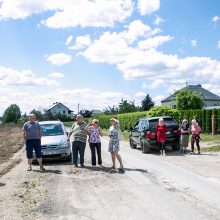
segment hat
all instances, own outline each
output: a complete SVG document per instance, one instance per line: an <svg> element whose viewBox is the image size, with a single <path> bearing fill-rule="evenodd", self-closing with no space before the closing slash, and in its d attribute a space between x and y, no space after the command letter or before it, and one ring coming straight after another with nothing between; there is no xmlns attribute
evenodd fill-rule
<svg viewBox="0 0 220 220"><path fill-rule="evenodd" d="M183 119L182 123L186 123L184 122L188 123L189 122L185 119Z"/></svg>
<svg viewBox="0 0 220 220"><path fill-rule="evenodd" d="M100 122L96 119L93 119L92 122L94 123L98 123Z"/></svg>
<svg viewBox="0 0 220 220"><path fill-rule="evenodd" d="M119 121L117 119L113 118L111 118L110 121L116 121L114 122L119 123Z"/></svg>

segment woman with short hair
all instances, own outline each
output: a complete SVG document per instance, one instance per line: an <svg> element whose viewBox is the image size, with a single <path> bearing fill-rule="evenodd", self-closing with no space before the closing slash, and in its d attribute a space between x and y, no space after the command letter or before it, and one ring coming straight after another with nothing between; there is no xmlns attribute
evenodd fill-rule
<svg viewBox="0 0 220 220"><path fill-rule="evenodd" d="M186 152L186 150L188 146L189 138L189 134L190 130L189 128L188 121L185 119L184 119L181 126L181 147L180 152L185 154Z"/></svg>
<svg viewBox="0 0 220 220"><path fill-rule="evenodd" d="M165 147L166 137L167 127L164 123L164 119L163 118L159 118L159 122L156 127L156 139L158 143L160 151L160 153L162 156L166 156L165 151Z"/></svg>
<svg viewBox="0 0 220 220"><path fill-rule="evenodd" d="M98 159L98 163L101 167L102 166L101 149L101 140L102 132L100 127L99 126L99 121L97 119L92 119L87 127L87 129L89 137L89 143L91 151L91 156L92 166L96 166L96 154L97 152Z"/></svg>
<svg viewBox="0 0 220 220"><path fill-rule="evenodd" d="M124 172L124 170L122 160L120 154L117 152L120 150L119 139L119 121L117 119L113 118L111 118L110 121L111 125L109 129L109 137L110 137L108 150L111 154L112 161L113 165L112 164L112 169L115 169L115 161L117 157L118 162L119 160L120 166L119 170L120 172Z"/></svg>

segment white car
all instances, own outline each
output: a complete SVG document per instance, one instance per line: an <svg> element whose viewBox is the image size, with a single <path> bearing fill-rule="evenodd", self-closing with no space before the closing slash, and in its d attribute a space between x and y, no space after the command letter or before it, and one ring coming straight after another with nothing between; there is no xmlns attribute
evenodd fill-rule
<svg viewBox="0 0 220 220"><path fill-rule="evenodd" d="M68 135L64 126L62 122L60 121L41 121L39 123L42 129L41 147L42 157L44 159L65 159L65 160L70 162L72 159L71 146L69 141L68 140Z"/></svg>

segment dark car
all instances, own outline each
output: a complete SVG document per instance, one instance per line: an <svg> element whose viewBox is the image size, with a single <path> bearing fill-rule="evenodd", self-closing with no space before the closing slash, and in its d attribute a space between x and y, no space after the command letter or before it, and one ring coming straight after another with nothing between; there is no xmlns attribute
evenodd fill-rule
<svg viewBox="0 0 220 220"><path fill-rule="evenodd" d="M142 118L136 122L135 127L130 130L129 139L131 148L135 148L138 146L140 146L143 153L147 153L151 151L149 150L153 148L158 148L158 145L156 139L156 134L155 132L156 128L157 123L158 125L159 118L163 118L165 123L167 127L166 138L167 138L166 145L167 146L171 146L174 151L180 150L180 136L181 132L179 128L179 126L175 119L169 116L164 116L160 117Z"/></svg>

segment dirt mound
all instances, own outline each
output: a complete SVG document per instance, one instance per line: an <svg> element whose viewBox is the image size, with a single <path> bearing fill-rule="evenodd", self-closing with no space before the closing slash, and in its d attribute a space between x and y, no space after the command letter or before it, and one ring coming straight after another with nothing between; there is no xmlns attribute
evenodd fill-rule
<svg viewBox="0 0 220 220"><path fill-rule="evenodd" d="M16 152L18 152L23 146L24 142L23 140L22 125L0 125L0 176L8 171L13 167L19 162L19 159L12 158Z"/></svg>

